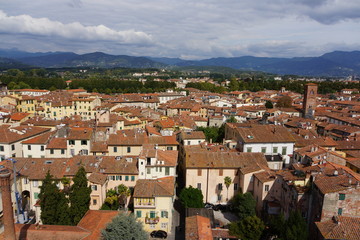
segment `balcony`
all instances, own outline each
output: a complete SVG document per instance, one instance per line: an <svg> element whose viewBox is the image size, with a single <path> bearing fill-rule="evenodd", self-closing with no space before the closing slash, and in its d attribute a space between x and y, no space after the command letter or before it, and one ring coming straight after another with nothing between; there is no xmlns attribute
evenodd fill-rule
<svg viewBox="0 0 360 240"><path fill-rule="evenodd" d="M158 217L152 218L146 217L145 220L145 224L157 224L159 222L160 218Z"/></svg>

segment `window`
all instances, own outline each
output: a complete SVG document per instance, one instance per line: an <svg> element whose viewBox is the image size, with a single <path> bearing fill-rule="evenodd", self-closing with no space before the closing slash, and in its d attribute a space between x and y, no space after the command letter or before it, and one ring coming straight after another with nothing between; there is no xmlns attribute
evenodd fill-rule
<svg viewBox="0 0 360 240"><path fill-rule="evenodd" d="M28 158L32 158L32 155L28 155Z"/></svg>
<svg viewBox="0 0 360 240"><path fill-rule="evenodd" d="M31 145L29 145L27 146L28 150L31 150Z"/></svg>
<svg viewBox="0 0 360 240"><path fill-rule="evenodd" d="M343 209L342 208L338 208L338 215L342 215L342 211Z"/></svg>
<svg viewBox="0 0 360 240"><path fill-rule="evenodd" d="M170 167L165 167L165 175L168 176L171 174L169 173L170 171Z"/></svg>
<svg viewBox="0 0 360 240"><path fill-rule="evenodd" d="M223 188L222 183L219 183L218 186L218 190L222 190Z"/></svg>
<svg viewBox="0 0 360 240"><path fill-rule="evenodd" d="M222 199L222 195L218 194L218 201L221 201Z"/></svg>
<svg viewBox="0 0 360 240"><path fill-rule="evenodd" d="M44 151L45 150L44 146L41 146L41 151Z"/></svg>
<svg viewBox="0 0 360 240"><path fill-rule="evenodd" d="M129 181L129 176L125 176L125 181Z"/></svg>
<svg viewBox="0 0 360 240"><path fill-rule="evenodd" d="M166 229L168 224L166 223L161 223L161 228Z"/></svg>
<svg viewBox="0 0 360 240"><path fill-rule="evenodd" d="M61 154L64 155L65 154L65 150L63 149L61 149Z"/></svg>
<svg viewBox="0 0 360 240"><path fill-rule="evenodd" d="M201 190L201 183L197 183L197 189Z"/></svg>
<svg viewBox="0 0 360 240"><path fill-rule="evenodd" d="M151 174L151 169L149 168L147 168L147 174Z"/></svg>
<svg viewBox="0 0 360 240"><path fill-rule="evenodd" d="M131 181L135 181L135 176L131 176Z"/></svg>
<svg viewBox="0 0 360 240"><path fill-rule="evenodd" d="M198 169L197 174L198 176L202 176L202 169Z"/></svg>
<svg viewBox="0 0 360 240"><path fill-rule="evenodd" d="M247 152L252 152L252 147L247 147Z"/></svg>
<svg viewBox="0 0 360 240"><path fill-rule="evenodd" d="M40 194L38 193L34 193L34 199L39 199L38 195Z"/></svg>
<svg viewBox="0 0 360 240"><path fill-rule="evenodd" d="M234 191L237 191L238 189L238 184L236 183L234 183Z"/></svg>
<svg viewBox="0 0 360 240"><path fill-rule="evenodd" d="M282 155L286 155L287 151L287 147L282 147Z"/></svg>
<svg viewBox="0 0 360 240"><path fill-rule="evenodd" d="M113 151L116 152L117 152L117 147L113 147Z"/></svg>
<svg viewBox="0 0 360 240"><path fill-rule="evenodd" d="M4 151L4 146L0 146L0 151Z"/></svg>
<svg viewBox="0 0 360 240"><path fill-rule="evenodd" d="M340 192L339 196L339 200L345 200L346 195L345 194L341 194Z"/></svg>
<svg viewBox="0 0 360 240"><path fill-rule="evenodd" d="M137 218L141 218L142 214L142 211L138 211L140 210L136 211L136 216Z"/></svg>
<svg viewBox="0 0 360 240"><path fill-rule="evenodd" d="M269 190L269 185L265 185L265 191L268 192Z"/></svg>
<svg viewBox="0 0 360 240"><path fill-rule="evenodd" d="M219 176L223 176L223 169L219 169Z"/></svg>
<svg viewBox="0 0 360 240"><path fill-rule="evenodd" d="M26 178L24 178L24 184L28 184L29 182L30 181Z"/></svg>
<svg viewBox="0 0 360 240"><path fill-rule="evenodd" d="M11 145L11 150L15 151L13 150L15 150L15 145Z"/></svg>
<svg viewBox="0 0 360 240"><path fill-rule="evenodd" d="M191 145L191 140L190 142L189 140L187 145Z"/></svg>
<svg viewBox="0 0 360 240"><path fill-rule="evenodd" d="M161 211L161 217L164 218L168 218L168 212L166 211Z"/></svg>
<svg viewBox="0 0 360 240"><path fill-rule="evenodd" d="M262 153L266 153L266 147L261 147L261 151Z"/></svg>
<svg viewBox="0 0 360 240"><path fill-rule="evenodd" d="M97 200L95 199L93 199L92 203L93 205L97 205Z"/></svg>
<svg viewBox="0 0 360 240"><path fill-rule="evenodd" d="M130 153L131 151L131 147L127 147L127 153Z"/></svg>
<svg viewBox="0 0 360 240"><path fill-rule="evenodd" d="M155 211L150 211L150 218L155 218L156 214Z"/></svg>
<svg viewBox="0 0 360 240"><path fill-rule="evenodd" d="M50 154L54 154L54 149L50 149Z"/></svg>
<svg viewBox="0 0 360 240"><path fill-rule="evenodd" d="M94 191L97 191L97 185L91 185L91 189Z"/></svg>
<svg viewBox="0 0 360 240"><path fill-rule="evenodd" d="M276 154L278 153L278 147L273 147L273 153Z"/></svg>
<svg viewBox="0 0 360 240"><path fill-rule="evenodd" d="M87 145L87 140L81 140L81 145Z"/></svg>
<svg viewBox="0 0 360 240"><path fill-rule="evenodd" d="M167 147L167 150L173 150L173 147Z"/></svg>
<svg viewBox="0 0 360 240"><path fill-rule="evenodd" d="M69 145L75 145L75 140L69 140Z"/></svg>
<svg viewBox="0 0 360 240"><path fill-rule="evenodd" d="M33 187L38 187L38 182L39 181L35 180L33 182Z"/></svg>
<svg viewBox="0 0 360 240"><path fill-rule="evenodd" d="M254 181L254 177L253 174L250 178L250 182L253 182Z"/></svg>

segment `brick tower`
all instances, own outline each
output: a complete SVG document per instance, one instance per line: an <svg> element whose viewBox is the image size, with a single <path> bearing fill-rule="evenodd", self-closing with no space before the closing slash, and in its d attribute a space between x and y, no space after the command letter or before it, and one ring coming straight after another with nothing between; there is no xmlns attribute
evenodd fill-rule
<svg viewBox="0 0 360 240"><path fill-rule="evenodd" d="M5 168L0 170L0 184L2 199L3 209L3 213L4 235L4 239L7 240L15 240L15 232L14 217L11 198L10 180L10 176L11 174L10 170Z"/></svg>
<svg viewBox="0 0 360 240"><path fill-rule="evenodd" d="M304 99L303 104L303 117L305 118L314 119L314 115L316 106L316 102L318 85L314 83L309 83L305 85Z"/></svg>

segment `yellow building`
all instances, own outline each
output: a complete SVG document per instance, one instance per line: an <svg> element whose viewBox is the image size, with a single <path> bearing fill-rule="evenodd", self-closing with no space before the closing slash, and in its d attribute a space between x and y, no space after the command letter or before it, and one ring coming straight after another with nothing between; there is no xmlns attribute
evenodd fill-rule
<svg viewBox="0 0 360 240"><path fill-rule="evenodd" d="M163 230L170 234L172 225L172 219L173 205L175 198L175 177L166 177L159 179L154 180L146 179L142 179L137 181L134 191L134 212L139 221L144 224L144 229L149 232L156 230Z"/></svg>

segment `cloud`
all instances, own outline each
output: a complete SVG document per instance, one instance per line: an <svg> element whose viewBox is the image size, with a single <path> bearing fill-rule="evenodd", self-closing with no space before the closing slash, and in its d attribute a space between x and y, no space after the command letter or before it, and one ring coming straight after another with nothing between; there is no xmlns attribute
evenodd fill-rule
<svg viewBox="0 0 360 240"><path fill-rule="evenodd" d="M28 15L8 16L7 14L0 10L0 33L23 34L27 34L45 36L51 36L74 40L89 41L111 41L122 44L150 44L152 41L152 37L144 32L132 30L118 31L109 28L103 25L91 26L85 26L78 22L74 22L66 24L58 21L53 21L47 18L34 18Z"/></svg>

